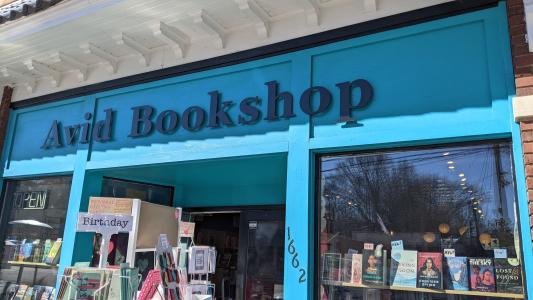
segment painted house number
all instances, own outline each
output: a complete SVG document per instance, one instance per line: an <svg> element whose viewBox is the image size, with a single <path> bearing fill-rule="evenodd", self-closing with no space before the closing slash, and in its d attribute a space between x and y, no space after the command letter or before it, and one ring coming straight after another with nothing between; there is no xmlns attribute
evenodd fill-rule
<svg viewBox="0 0 533 300"><path fill-rule="evenodd" d="M298 253L294 245L294 240L291 236L290 229L290 227L287 228L288 232L288 238L289 244L288 242L287 250L290 255L292 255L292 259L291 264L293 268L299 270L300 274L299 281L299 283L302 283L306 281L306 272L304 268L300 268L300 264L298 258Z"/></svg>

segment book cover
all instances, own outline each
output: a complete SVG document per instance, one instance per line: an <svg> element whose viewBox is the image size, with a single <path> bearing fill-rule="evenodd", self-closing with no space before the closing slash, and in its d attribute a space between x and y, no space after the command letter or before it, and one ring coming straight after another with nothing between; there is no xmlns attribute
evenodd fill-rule
<svg viewBox="0 0 533 300"><path fill-rule="evenodd" d="M18 291L19 287L19 285L15 284L10 284L6 292L6 299L13 299Z"/></svg>
<svg viewBox="0 0 533 300"><path fill-rule="evenodd" d="M25 296L24 294L23 300L32 300L34 292L34 291L33 287L29 287L26 291Z"/></svg>
<svg viewBox="0 0 533 300"><path fill-rule="evenodd" d="M28 286L26 285L19 285L18 289L13 299L16 300L23 300L25 295L28 288Z"/></svg>
<svg viewBox="0 0 533 300"><path fill-rule="evenodd" d="M462 290L466 291L469 290L468 278L468 274L467 257L447 257L445 258L447 269L447 275L445 279L445 285L446 289L453 290Z"/></svg>
<svg viewBox="0 0 533 300"><path fill-rule="evenodd" d="M349 281L353 284L362 284L362 267L363 255L361 254L352 254L352 258L351 262L352 266L351 267L351 281Z"/></svg>
<svg viewBox="0 0 533 300"><path fill-rule="evenodd" d="M417 287L420 288L438 289L442 289L442 253L430 252L419 252L418 255Z"/></svg>
<svg viewBox="0 0 533 300"><path fill-rule="evenodd" d="M413 250L402 250L394 253L391 258L391 273L390 282L391 286L406 287L416 287L417 283L417 251Z"/></svg>
<svg viewBox="0 0 533 300"><path fill-rule="evenodd" d="M363 262L362 283L365 284L376 285L380 285L384 284L383 265L383 256L382 245L380 244L371 250L366 247L363 251Z"/></svg>
<svg viewBox="0 0 533 300"><path fill-rule="evenodd" d="M48 254L47 258L46 263L50 264L54 261L60 250L62 242L62 238L58 238L53 244Z"/></svg>
<svg viewBox="0 0 533 300"><path fill-rule="evenodd" d="M493 260L495 265L496 287L498 292L507 293L522 294L523 292L522 279L520 261L516 258L497 258Z"/></svg>
<svg viewBox="0 0 533 300"><path fill-rule="evenodd" d="M476 291L487 292L495 292L496 290L495 278L494 274L493 261L491 258L469 258L470 282L470 290Z"/></svg>
<svg viewBox="0 0 533 300"><path fill-rule="evenodd" d="M54 291L54 288L50 287L45 287L45 289L41 297L40 296L40 300L47 300L51 299L52 296Z"/></svg>

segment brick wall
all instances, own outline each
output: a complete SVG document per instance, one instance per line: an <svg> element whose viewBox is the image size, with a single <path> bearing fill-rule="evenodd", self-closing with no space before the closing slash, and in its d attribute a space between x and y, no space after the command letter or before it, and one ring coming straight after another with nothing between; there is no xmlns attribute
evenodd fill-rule
<svg viewBox="0 0 533 300"><path fill-rule="evenodd" d="M9 87L10 86L5 86L3 90L2 96L0 104L0 155L3 148L5 136L6 136L10 107L13 88Z"/></svg>
<svg viewBox="0 0 533 300"><path fill-rule="evenodd" d="M523 0L507 0L507 7L510 39L515 80L516 92L516 97L528 96L533 95L533 52L529 53L529 47L526 36L526 26ZM525 119L520 121L521 134L525 167L530 223L533 224L533 118L529 119Z"/></svg>

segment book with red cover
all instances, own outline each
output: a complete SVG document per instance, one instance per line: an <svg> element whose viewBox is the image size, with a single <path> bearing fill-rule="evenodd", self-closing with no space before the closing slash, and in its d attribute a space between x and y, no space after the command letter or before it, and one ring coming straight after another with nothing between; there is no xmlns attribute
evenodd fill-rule
<svg viewBox="0 0 533 300"><path fill-rule="evenodd" d="M418 252L417 277L417 287L420 288L438 289L442 289L442 253L432 252Z"/></svg>

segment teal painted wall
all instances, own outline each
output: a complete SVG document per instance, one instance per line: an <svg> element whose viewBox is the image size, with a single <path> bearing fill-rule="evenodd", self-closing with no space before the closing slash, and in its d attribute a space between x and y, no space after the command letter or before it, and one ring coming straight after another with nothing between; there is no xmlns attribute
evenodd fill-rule
<svg viewBox="0 0 533 300"><path fill-rule="evenodd" d="M373 149L498 138L512 138L515 154L516 175L523 240L530 241L520 141L512 116L511 105L514 89L505 7L502 2L496 7L245 63L95 94L76 99L14 111L5 150L7 155L3 162L3 178L13 178L60 173L72 173L74 177L65 233L65 250L61 258L62 266L68 265L86 255L77 251L85 246L88 239L74 232L76 213L85 209L88 197L99 190L98 182L103 175L163 182L176 186L175 204L188 206L286 203L286 223L298 252L299 268L293 268L290 254L286 254L284 299L310 299L313 291L313 220L314 154L347 150ZM238 102L246 97L257 96L262 99L261 107L265 109L267 90L264 82L278 80L280 92L289 91L294 95L295 118L271 122L263 120L252 126L205 128L193 133L181 129L170 135L156 133L144 138L131 138L127 136L130 131L133 106L147 104L153 106L157 113L169 108L180 112L193 104L208 109L210 91L219 90L222 101L231 100ZM103 120L105 108L114 108L113 140L105 143L78 144L60 149L40 149L52 121L57 119L64 125L72 125L82 121L84 112L94 113L94 120ZM346 127L336 122L339 116L339 94L335 84L360 78L368 80L375 87L373 101L364 109L353 111L360 126ZM325 87L332 93L333 103L326 113L310 118L299 109L299 97L304 90L316 84ZM533 250L529 242L523 244L525 268L533 268ZM533 292L533 280L527 277L528 290ZM301 268L306 274L304 282L299 282ZM236 120L238 106L229 113ZM244 161L234 160L242 157L251 158Z"/></svg>

